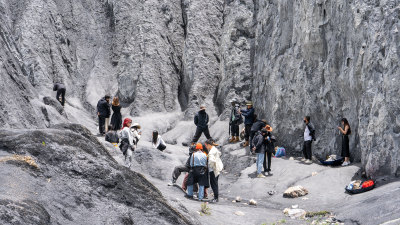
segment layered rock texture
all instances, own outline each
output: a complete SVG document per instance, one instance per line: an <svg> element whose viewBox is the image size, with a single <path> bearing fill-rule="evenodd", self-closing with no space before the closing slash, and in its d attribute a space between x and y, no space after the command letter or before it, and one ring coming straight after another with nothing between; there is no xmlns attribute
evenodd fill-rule
<svg viewBox="0 0 400 225"><path fill-rule="evenodd" d="M118 164L112 157L104 146L85 128L79 125L60 124L49 129L21 130L0 130L0 218L0 224L192 224L187 219L166 203L160 192L142 176Z"/></svg>
<svg viewBox="0 0 400 225"><path fill-rule="evenodd" d="M400 58L399 25L400 4L398 0L373 1L347 0L332 1L324 0L293 1L289 0L250 1L234 0L177 1L99 0L77 1L9 0L0 2L0 91L0 122L3 127L23 128L27 126L43 128L70 119L54 102L43 99L54 94L51 89L54 82L61 81L67 85L67 105L93 113L97 100L106 93L119 96L127 112L134 116L150 112L167 112L184 111L185 119L190 119L200 104L207 104L212 116L225 120L229 110L229 99L236 97L241 101L253 100L258 114L267 119L274 128L280 144L285 146L291 153L300 151L303 115L310 115L317 130L317 140L314 144L314 152L320 157L340 152L341 142L337 127L342 116L348 118L353 131L350 144L352 158L356 161L361 161L368 175L374 176L400 173L399 137L400 133L399 80L400 70L398 64Z"/></svg>

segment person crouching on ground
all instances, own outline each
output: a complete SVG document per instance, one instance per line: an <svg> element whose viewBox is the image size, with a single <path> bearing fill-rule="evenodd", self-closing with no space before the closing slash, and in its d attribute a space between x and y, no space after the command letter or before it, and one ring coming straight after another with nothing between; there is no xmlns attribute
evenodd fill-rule
<svg viewBox="0 0 400 225"><path fill-rule="evenodd" d="M200 201L203 199L204 195L204 187L207 186L208 181L207 178L207 158L206 154L199 149L196 148L195 152L192 155L190 159L190 167L191 167L187 183L187 193L186 197L189 198L193 198L193 185L197 183L199 184L198 199Z"/></svg>
<svg viewBox="0 0 400 225"><path fill-rule="evenodd" d="M221 152L213 145L212 141L206 140L205 145L209 152L208 157L208 166L209 172L210 184L214 194L214 198L211 202L218 202L219 192L218 181L219 175L223 168L223 164L221 158Z"/></svg>
<svg viewBox="0 0 400 225"><path fill-rule="evenodd" d="M153 131L152 138L152 143L153 147L161 151L164 151L166 149L166 145L164 141L161 136L162 135L159 135L158 131L154 130L156 131Z"/></svg>
<svg viewBox="0 0 400 225"><path fill-rule="evenodd" d="M273 129L272 128L270 125L266 125L265 130L266 128L267 133L265 137L266 146L265 151L266 149L264 161L263 163L264 173L270 172L271 170L271 162L272 154L274 150L274 142L276 142L276 139L271 133ZM268 161L268 165L267 167L267 163Z"/></svg>
<svg viewBox="0 0 400 225"><path fill-rule="evenodd" d="M117 147L119 142L119 138L118 134L116 130L113 130L111 125L108 126L108 131L105 136L105 141L112 143L115 147Z"/></svg>
<svg viewBox="0 0 400 225"><path fill-rule="evenodd" d="M266 177L262 174L262 169L265 156L265 152L266 144L265 139L268 132L267 130L263 128L261 131L257 132L253 140L253 146L254 146L252 150L256 153L257 157L256 163L257 171L257 178L262 178Z"/></svg>
<svg viewBox="0 0 400 225"><path fill-rule="evenodd" d="M123 123L123 128L121 132L121 143L120 148L123 153L123 154L125 157L125 165L129 168L131 167L132 161L132 154L135 149L134 139L133 134L130 128L132 123L132 120L128 118L126 118Z"/></svg>

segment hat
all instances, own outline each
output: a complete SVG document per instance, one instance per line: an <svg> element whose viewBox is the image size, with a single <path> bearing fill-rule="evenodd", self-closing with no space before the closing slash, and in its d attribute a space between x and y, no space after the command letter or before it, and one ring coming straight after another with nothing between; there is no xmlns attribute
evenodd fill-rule
<svg viewBox="0 0 400 225"><path fill-rule="evenodd" d="M266 124L267 124L267 120L263 119L261 121Z"/></svg>
<svg viewBox="0 0 400 225"><path fill-rule="evenodd" d="M239 101L235 98L234 98L230 100L230 103L235 103Z"/></svg>
<svg viewBox="0 0 400 225"><path fill-rule="evenodd" d="M196 150L203 150L203 145L201 143L197 143L196 146Z"/></svg>
<svg viewBox="0 0 400 225"><path fill-rule="evenodd" d="M273 128L269 125L266 125L265 128L268 132L272 132Z"/></svg>
<svg viewBox="0 0 400 225"><path fill-rule="evenodd" d="M252 101L250 101L245 104L248 106L253 106L253 105Z"/></svg>
<svg viewBox="0 0 400 225"><path fill-rule="evenodd" d="M141 129L141 127L138 123L134 123L131 127L138 127L136 128Z"/></svg>
<svg viewBox="0 0 400 225"><path fill-rule="evenodd" d="M200 105L200 109L206 109L206 106L204 105Z"/></svg>
<svg viewBox="0 0 400 225"><path fill-rule="evenodd" d="M209 139L205 141L205 145L206 144L214 146L217 146L213 140Z"/></svg>
<svg viewBox="0 0 400 225"><path fill-rule="evenodd" d="M129 118L125 118L123 124L123 128L128 127L128 123L131 123L133 121Z"/></svg>

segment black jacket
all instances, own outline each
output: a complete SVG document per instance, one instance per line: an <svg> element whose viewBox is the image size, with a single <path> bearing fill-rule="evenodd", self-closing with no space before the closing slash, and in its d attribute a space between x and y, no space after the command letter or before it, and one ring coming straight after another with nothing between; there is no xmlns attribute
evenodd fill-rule
<svg viewBox="0 0 400 225"><path fill-rule="evenodd" d="M259 130L253 139L253 145L256 149L255 152L258 153L265 153L266 149L266 145L265 138Z"/></svg>
<svg viewBox="0 0 400 225"><path fill-rule="evenodd" d="M110 104L104 99L106 98L101 98L103 99L100 99L97 105L97 112L101 115L98 115L106 118L109 118L111 113L110 106Z"/></svg>
<svg viewBox="0 0 400 225"><path fill-rule="evenodd" d="M267 124L260 120L258 120L254 123L253 124L251 128L251 132L255 132L260 131L263 127L267 126L265 125Z"/></svg>
<svg viewBox="0 0 400 225"><path fill-rule="evenodd" d="M245 118L244 124L245 123L247 125L253 124L254 122L254 118L255 120L254 116L255 110L254 108L246 109L248 108L241 110L242 114Z"/></svg>
<svg viewBox="0 0 400 225"><path fill-rule="evenodd" d="M53 87L53 91L56 91L64 89L65 90L66 89L64 84L59 83L55 83Z"/></svg>
<svg viewBox="0 0 400 225"><path fill-rule="evenodd" d="M313 141L314 141L316 140L315 129L312 123L310 122L305 126L307 126L310 132L310 136L311 136Z"/></svg>
<svg viewBox="0 0 400 225"><path fill-rule="evenodd" d="M266 145L265 151L268 153L273 153L274 151L276 139L269 131L266 136L267 137L269 137L269 140L265 140L265 147Z"/></svg>
<svg viewBox="0 0 400 225"><path fill-rule="evenodd" d="M208 127L209 117L207 113L206 114L205 110L200 110L195 116L194 118L194 122L196 126L203 129Z"/></svg>

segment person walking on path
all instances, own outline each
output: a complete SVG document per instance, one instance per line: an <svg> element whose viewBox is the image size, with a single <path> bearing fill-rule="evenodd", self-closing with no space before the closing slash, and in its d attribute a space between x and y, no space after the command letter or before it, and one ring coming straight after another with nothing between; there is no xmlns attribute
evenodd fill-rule
<svg viewBox="0 0 400 225"><path fill-rule="evenodd" d="M242 122L243 124L243 119L241 115L240 114L240 106L238 103L237 99L233 99L230 101L232 106L229 124L230 126L231 138L229 141L229 143L235 143L240 141L239 136L239 126Z"/></svg>
<svg viewBox="0 0 400 225"><path fill-rule="evenodd" d="M186 197L189 198L193 198L193 185L197 183L199 184L198 199L200 201L203 199L204 195L204 190L205 186L208 186L208 181L206 173L207 173L207 157L205 153L200 150L196 148L196 150L192 155L190 159L190 164L191 170L190 170L188 179L187 184L187 193Z"/></svg>
<svg viewBox="0 0 400 225"><path fill-rule="evenodd" d="M55 83L53 87L53 91L57 91L56 96L57 101L59 101L63 107L65 104L65 98L66 88L64 84L60 83ZM61 101L60 99L61 96Z"/></svg>
<svg viewBox="0 0 400 225"><path fill-rule="evenodd" d="M123 154L125 157L125 165L129 168L131 167L132 161L132 156L133 152L135 149L134 139L133 134L130 128L130 127L132 124L132 120L128 118L126 118L123 123L123 128L121 132L121 141L120 148L123 153Z"/></svg>
<svg viewBox="0 0 400 225"><path fill-rule="evenodd" d="M254 122L254 116L255 110L254 110L252 102L248 102L247 105L246 103L247 109L243 109L239 112L245 117L244 125L245 123L245 142L243 146L244 147L250 146L249 145L249 141L251 128Z"/></svg>
<svg viewBox="0 0 400 225"><path fill-rule="evenodd" d="M262 174L262 169L265 156L265 152L266 144L265 140L267 132L269 132L265 129L260 130L262 131L258 131L254 138L253 142L253 146L254 146L252 150L257 154L256 166L257 168L257 178L262 178L266 177Z"/></svg>
<svg viewBox="0 0 400 225"><path fill-rule="evenodd" d="M200 106L200 111L197 113L196 114L194 118L194 122L197 128L194 136L192 140L192 144L196 143L199 139L203 133L205 133L204 134L208 140L212 140L212 138L210 134L208 126L209 118L208 114L206 112L206 107L204 106Z"/></svg>
<svg viewBox="0 0 400 225"><path fill-rule="evenodd" d="M114 97L112 102L112 106L113 114L111 118L111 123L113 131L114 130L120 130L122 126L122 121L121 108L120 104L119 99L118 97Z"/></svg>
<svg viewBox="0 0 400 225"><path fill-rule="evenodd" d="M305 161L305 163L311 164L312 162L312 142L315 141L315 129L311 122L310 121L310 116L305 116L307 117L304 117L305 128L304 133L304 138L303 151L304 159L301 161Z"/></svg>
<svg viewBox="0 0 400 225"><path fill-rule="evenodd" d="M344 166L350 165L350 160L349 141L349 136L351 133L351 129L348 121L346 118L342 118L341 122L343 127L343 128L339 126L338 128L342 135L342 149L341 156L345 158L344 163L341 165Z"/></svg>
<svg viewBox="0 0 400 225"><path fill-rule="evenodd" d="M214 198L211 202L218 202L219 195L219 191L218 182L219 175L223 169L223 164L221 158L221 152L213 145L212 141L208 140L205 143L205 147L207 148L209 153L208 156L208 165L210 184L214 194Z"/></svg>
<svg viewBox="0 0 400 225"><path fill-rule="evenodd" d="M110 103L109 105L110 100L110 96L108 95L106 95L106 96L98 101L97 108L97 113L99 120L99 131L101 135L104 135L106 131L106 125L108 130L108 125L106 121L106 119L110 117Z"/></svg>
<svg viewBox="0 0 400 225"><path fill-rule="evenodd" d="M265 128L267 132L265 138L266 145L265 152L266 150L265 155L264 161L263 163L264 173L271 172L271 162L272 154L274 150L274 142L276 142L276 139L271 133L273 129L272 128L270 125L266 125L266 127ZM268 161L268 165L267 163Z"/></svg>
<svg viewBox="0 0 400 225"><path fill-rule="evenodd" d="M161 151L164 151L166 148L166 144L162 138L161 135L159 135L158 131L154 130L156 131L153 131L152 138L152 143L153 147Z"/></svg>

